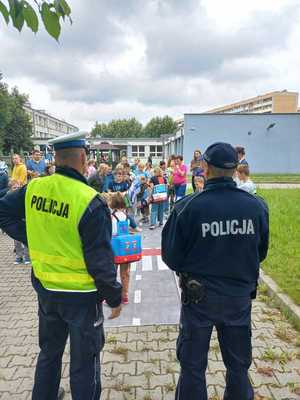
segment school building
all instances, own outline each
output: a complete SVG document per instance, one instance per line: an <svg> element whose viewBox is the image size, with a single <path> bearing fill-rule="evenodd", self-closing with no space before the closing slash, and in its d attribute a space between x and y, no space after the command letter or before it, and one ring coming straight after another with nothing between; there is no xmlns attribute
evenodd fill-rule
<svg viewBox="0 0 300 400"><path fill-rule="evenodd" d="M253 173L300 173L300 113L280 114L211 114L184 114L184 128L180 128L177 134L167 139L167 145L166 158L169 154L176 153L175 149L182 150L185 162L189 163L192 158L195 149L200 149L202 152L211 144L218 141L231 143L233 146L240 145L244 146L246 151L246 158Z"/></svg>

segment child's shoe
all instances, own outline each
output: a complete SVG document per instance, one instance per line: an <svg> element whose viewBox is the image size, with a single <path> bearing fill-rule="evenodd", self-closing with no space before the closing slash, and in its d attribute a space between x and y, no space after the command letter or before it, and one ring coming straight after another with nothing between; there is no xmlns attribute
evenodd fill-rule
<svg viewBox="0 0 300 400"><path fill-rule="evenodd" d="M22 264L22 257L16 257L14 264L14 265L18 265Z"/></svg>

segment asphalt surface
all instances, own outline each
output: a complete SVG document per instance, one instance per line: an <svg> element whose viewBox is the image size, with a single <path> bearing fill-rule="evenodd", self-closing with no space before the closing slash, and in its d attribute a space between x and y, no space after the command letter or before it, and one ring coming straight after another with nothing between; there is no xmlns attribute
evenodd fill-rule
<svg viewBox="0 0 300 400"><path fill-rule="evenodd" d="M104 306L105 322L106 327L158 324L171 324L178 323L179 319L180 303L179 294L175 275L163 262L160 255L161 227L150 231L147 224L142 231L144 255L142 260L136 263L132 263L131 267L129 291L129 304L122 307L122 312L119 318L111 321L107 319L110 312L109 306Z"/></svg>

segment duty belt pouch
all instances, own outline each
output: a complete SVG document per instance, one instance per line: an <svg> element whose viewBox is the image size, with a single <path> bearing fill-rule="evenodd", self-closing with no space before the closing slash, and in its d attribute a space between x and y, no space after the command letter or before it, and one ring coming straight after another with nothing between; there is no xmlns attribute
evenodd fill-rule
<svg viewBox="0 0 300 400"><path fill-rule="evenodd" d="M183 305L192 304L197 304L199 303L204 299L205 295L205 287L201 282L197 280L187 276L185 274L181 274L179 275L180 279L180 286L182 290L181 297L181 301Z"/></svg>

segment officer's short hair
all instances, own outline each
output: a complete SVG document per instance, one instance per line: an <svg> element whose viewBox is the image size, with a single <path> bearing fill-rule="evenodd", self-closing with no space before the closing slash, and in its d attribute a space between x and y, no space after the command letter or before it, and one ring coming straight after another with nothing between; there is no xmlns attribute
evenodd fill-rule
<svg viewBox="0 0 300 400"><path fill-rule="evenodd" d="M217 167L211 164L208 164L208 167L211 171L215 177L232 177L236 168L230 169L225 169Z"/></svg>

